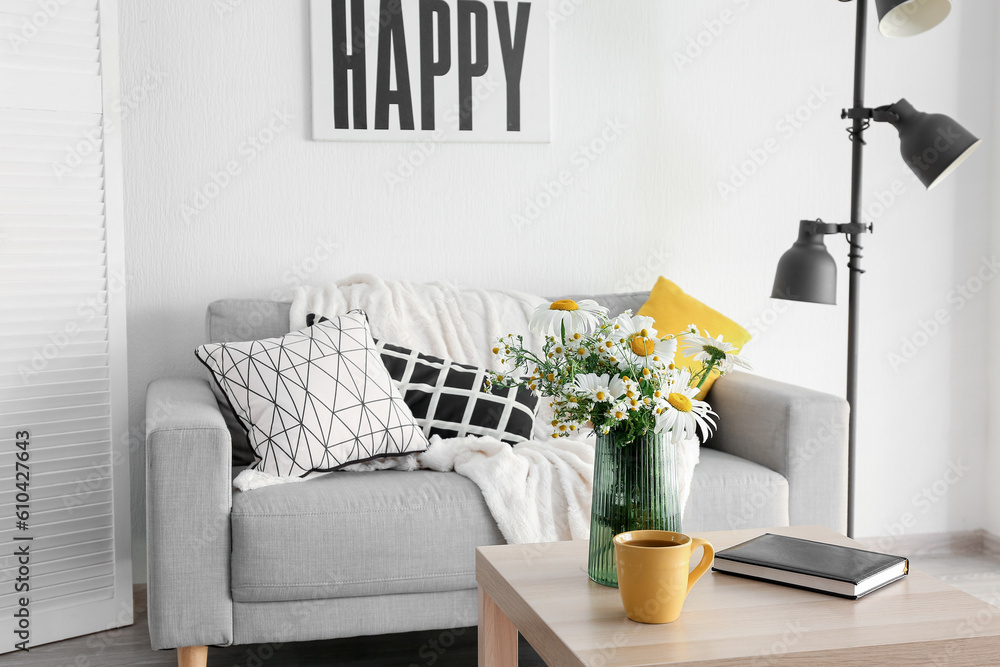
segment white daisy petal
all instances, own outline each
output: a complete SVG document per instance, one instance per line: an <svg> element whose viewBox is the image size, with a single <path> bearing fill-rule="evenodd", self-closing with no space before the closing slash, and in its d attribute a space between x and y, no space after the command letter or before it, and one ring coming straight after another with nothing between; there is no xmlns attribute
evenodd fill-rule
<svg viewBox="0 0 1000 667"><path fill-rule="evenodd" d="M681 347L681 351L684 356L689 356L704 364L708 364L714 359L719 359L717 369L724 374L729 372L735 364L750 371L752 367L748 362L738 355L735 346L731 343L723 341L721 334L713 339L708 331L704 331L705 336L694 334L685 334Z"/></svg>
<svg viewBox="0 0 1000 667"><path fill-rule="evenodd" d="M595 330L608 317L608 310L598 305L595 301L587 299L578 302L568 299L564 299L538 306L532 315L528 325L531 332L539 335L546 334L560 339L564 326L567 334L574 333L584 334Z"/></svg>
<svg viewBox="0 0 1000 667"><path fill-rule="evenodd" d="M619 376L599 375L592 373L578 375L575 379L574 391L579 395L588 397L594 401L602 403L616 401L624 395L627 390L625 384Z"/></svg>
<svg viewBox="0 0 1000 667"><path fill-rule="evenodd" d="M689 387L690 375L686 369L677 372L662 390L667 399L660 404L663 410L657 417L657 428L659 432L669 432L671 442L676 443L691 437L698 437L704 442L712 433L715 423L712 418L714 414L706 402L695 399L698 389Z"/></svg>

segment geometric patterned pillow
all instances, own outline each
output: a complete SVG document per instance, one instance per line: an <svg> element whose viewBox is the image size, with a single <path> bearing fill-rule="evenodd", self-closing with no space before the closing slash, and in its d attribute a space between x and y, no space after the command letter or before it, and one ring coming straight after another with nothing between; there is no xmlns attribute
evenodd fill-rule
<svg viewBox="0 0 1000 667"><path fill-rule="evenodd" d="M514 445L530 438L538 400L529 390L494 386L486 393L482 389L487 373L487 369L419 353L403 347L377 340L376 345L385 366L426 437L437 435L443 438L471 436L489 436ZM306 325L327 320L311 313L306 316Z"/></svg>
<svg viewBox="0 0 1000 667"><path fill-rule="evenodd" d="M245 430L257 458L252 468L280 476L304 476L313 471L327 471L374 458L403 455L425 451L428 443L378 355L364 312L356 311L280 337L254 341L200 345L195 353L213 375Z"/></svg>
<svg viewBox="0 0 1000 667"><path fill-rule="evenodd" d="M538 398L527 389L509 388L494 386L486 393L482 389L487 373L486 369L418 353L403 347L376 341L382 360L426 437L437 434L443 438L474 436L488 436L513 444L530 439Z"/></svg>

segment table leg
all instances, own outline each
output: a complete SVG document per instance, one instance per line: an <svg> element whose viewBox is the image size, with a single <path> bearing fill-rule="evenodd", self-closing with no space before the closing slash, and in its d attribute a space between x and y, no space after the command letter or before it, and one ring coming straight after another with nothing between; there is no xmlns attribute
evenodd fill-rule
<svg viewBox="0 0 1000 667"><path fill-rule="evenodd" d="M479 607L478 622L478 659L479 667L516 667L518 663L518 631L512 622L480 586L478 592Z"/></svg>

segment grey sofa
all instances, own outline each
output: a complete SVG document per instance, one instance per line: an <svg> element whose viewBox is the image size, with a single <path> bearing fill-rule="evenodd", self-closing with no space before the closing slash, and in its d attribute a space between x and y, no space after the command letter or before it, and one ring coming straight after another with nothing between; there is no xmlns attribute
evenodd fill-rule
<svg viewBox="0 0 1000 667"><path fill-rule="evenodd" d="M273 486L245 493L232 491L233 443L244 438L226 404L214 392L206 376L153 381L147 391L147 481L148 616L152 648L297 641L467 626L476 624L475 546L504 542L476 485L458 474L423 471L342 472L302 484ZM743 373L734 373L717 380L708 398L722 420L719 431L702 449L683 523L686 532L795 524L823 524L843 533L846 522L846 455L847 403L840 398ZM227 300L211 303L206 317L209 341L249 340L288 333L288 302ZM643 304L649 293L593 296L614 313ZM184 660L203 661L204 649L184 649Z"/></svg>

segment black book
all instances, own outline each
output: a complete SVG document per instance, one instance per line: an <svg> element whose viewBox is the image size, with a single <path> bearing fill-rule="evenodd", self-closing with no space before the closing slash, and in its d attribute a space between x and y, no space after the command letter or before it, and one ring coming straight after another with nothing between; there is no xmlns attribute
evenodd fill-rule
<svg viewBox="0 0 1000 667"><path fill-rule="evenodd" d="M768 533L740 544L716 553L713 570L729 574L786 585L852 599L856 599L903 577L908 573L908 558Z"/></svg>

